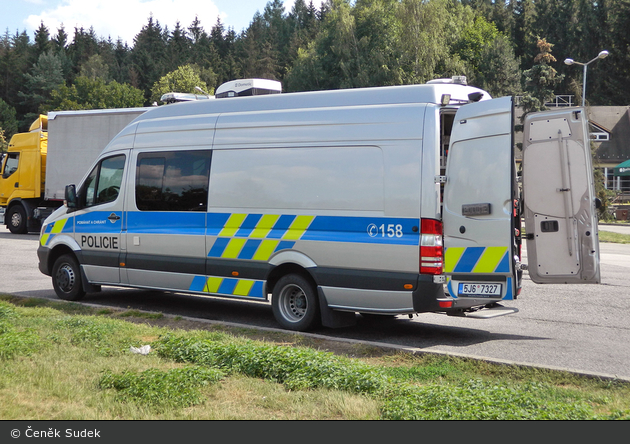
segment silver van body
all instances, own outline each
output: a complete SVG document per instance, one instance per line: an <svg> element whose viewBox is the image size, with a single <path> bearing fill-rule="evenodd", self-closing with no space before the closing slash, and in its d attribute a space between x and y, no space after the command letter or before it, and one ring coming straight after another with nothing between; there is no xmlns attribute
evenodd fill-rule
<svg viewBox="0 0 630 444"><path fill-rule="evenodd" d="M255 300L271 300L275 317L284 328L306 330L321 322L330 328L353 324L355 313L389 315L438 312L460 315L481 312L486 316L515 312L497 303L515 298L521 290L521 203L513 152L513 107L511 98L491 99L488 93L468 85L431 84L230 98L175 104L151 109L133 121L111 141L75 193L69 192L68 205L47 218L41 233L39 253L41 272L51 275L58 296L75 300L105 284ZM598 253L589 253L597 273L579 282L598 282ZM596 241L596 218L585 219ZM589 193L583 206L595 208ZM588 174L590 163L580 173Z"/></svg>

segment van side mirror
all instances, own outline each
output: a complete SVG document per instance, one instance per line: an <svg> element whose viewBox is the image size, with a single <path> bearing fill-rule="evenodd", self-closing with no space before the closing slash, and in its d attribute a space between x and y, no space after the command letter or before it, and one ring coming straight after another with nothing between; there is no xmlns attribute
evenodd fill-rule
<svg viewBox="0 0 630 444"><path fill-rule="evenodd" d="M76 186L73 184L65 186L65 204L68 208L69 209L76 209L77 207L77 201Z"/></svg>

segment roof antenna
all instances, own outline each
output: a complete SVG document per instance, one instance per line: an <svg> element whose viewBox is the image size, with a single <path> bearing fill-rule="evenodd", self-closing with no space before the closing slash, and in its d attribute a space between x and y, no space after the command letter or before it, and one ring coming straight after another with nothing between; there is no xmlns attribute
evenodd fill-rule
<svg viewBox="0 0 630 444"><path fill-rule="evenodd" d="M209 94L201 88L199 86L195 86L194 89L200 92L204 95L208 97L209 97Z"/></svg>

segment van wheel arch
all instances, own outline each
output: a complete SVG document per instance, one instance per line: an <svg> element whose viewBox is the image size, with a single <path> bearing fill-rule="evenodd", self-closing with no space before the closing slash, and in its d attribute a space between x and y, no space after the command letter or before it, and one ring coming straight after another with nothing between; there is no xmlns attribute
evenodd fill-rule
<svg viewBox="0 0 630 444"><path fill-rule="evenodd" d="M287 263L275 267L269 274L266 279L267 287L267 292L272 293L278 281L284 276L290 274L296 274L300 275L306 279L309 280L313 287L313 288L317 289L317 284L312 274L306 269L299 265L291 263Z"/></svg>
<svg viewBox="0 0 630 444"><path fill-rule="evenodd" d="M65 245L57 245L50 253L48 257L48 270L52 272L52 268L54 264L59 257L63 255L73 255L78 262L77 256L75 253L71 248Z"/></svg>

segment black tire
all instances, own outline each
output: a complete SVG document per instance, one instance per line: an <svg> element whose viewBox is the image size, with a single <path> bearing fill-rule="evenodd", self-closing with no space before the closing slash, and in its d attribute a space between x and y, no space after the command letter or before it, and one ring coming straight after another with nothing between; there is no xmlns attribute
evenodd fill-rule
<svg viewBox="0 0 630 444"><path fill-rule="evenodd" d="M74 256L69 254L66 254L59 257L54 263L52 271L52 280L54 289L57 295L61 299L71 301L77 301L83 298L85 294L82 283L81 271L78 263Z"/></svg>
<svg viewBox="0 0 630 444"><path fill-rule="evenodd" d="M6 221L8 229L14 234L25 234L28 232L27 225L27 216L25 210L20 203L11 207L8 211L6 217Z"/></svg>
<svg viewBox="0 0 630 444"><path fill-rule="evenodd" d="M272 308L274 316L278 323L284 328L296 331L306 331L318 326L321 320L319 306L319 302L315 288L308 280L301 276L296 274L291 274L283 277L278 281L274 287L272 298Z"/></svg>

